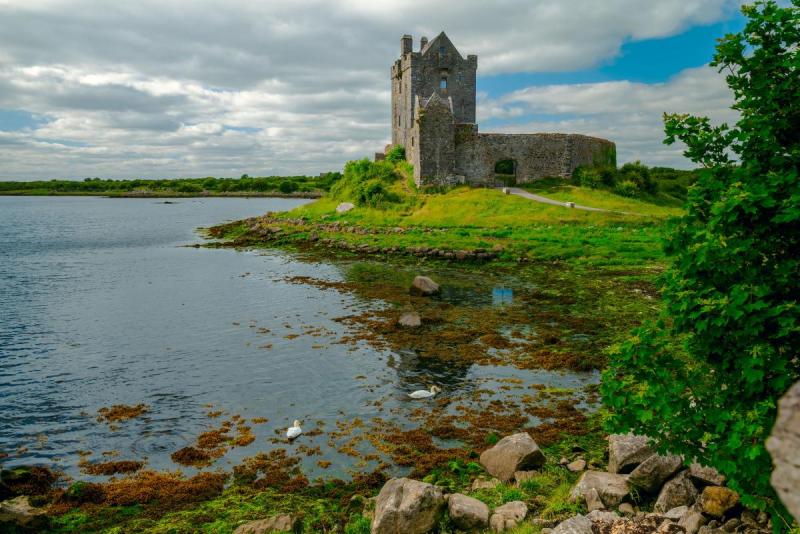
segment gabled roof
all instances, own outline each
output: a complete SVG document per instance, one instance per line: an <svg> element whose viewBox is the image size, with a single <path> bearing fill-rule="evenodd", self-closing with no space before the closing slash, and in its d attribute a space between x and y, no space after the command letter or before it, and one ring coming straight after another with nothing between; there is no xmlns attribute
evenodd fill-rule
<svg viewBox="0 0 800 534"><path fill-rule="evenodd" d="M458 50L453 44L443 30L434 39L430 40L424 48L420 52L423 57L430 50L437 50L440 46L444 46L455 51L455 52L462 61L463 57Z"/></svg>
<svg viewBox="0 0 800 534"><path fill-rule="evenodd" d="M452 112L452 99L449 97L443 97L436 92L434 92L428 99L421 98L419 104L422 109L432 108L436 106L444 107Z"/></svg>

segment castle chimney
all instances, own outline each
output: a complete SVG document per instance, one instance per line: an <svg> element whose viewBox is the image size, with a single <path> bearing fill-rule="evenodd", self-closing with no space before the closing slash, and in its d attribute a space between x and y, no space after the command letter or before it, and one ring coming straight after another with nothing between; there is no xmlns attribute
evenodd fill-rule
<svg viewBox="0 0 800 534"><path fill-rule="evenodd" d="M401 56L412 52L412 48L413 44L411 35L405 34L401 39Z"/></svg>
<svg viewBox="0 0 800 534"><path fill-rule="evenodd" d="M423 36L420 41L420 51L422 51L424 49L428 42L428 38Z"/></svg>

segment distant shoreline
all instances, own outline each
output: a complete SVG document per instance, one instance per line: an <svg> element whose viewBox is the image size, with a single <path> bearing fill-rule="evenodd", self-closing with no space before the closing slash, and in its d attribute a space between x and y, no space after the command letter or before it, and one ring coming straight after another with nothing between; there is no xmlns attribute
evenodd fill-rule
<svg viewBox="0 0 800 534"><path fill-rule="evenodd" d="M0 191L0 196L88 196L114 198L196 198L219 197L248 198L299 198L314 199L322 197L323 191L311 191L287 193L282 193L277 191L265 192L224 192L190 193L171 191L128 191L124 192L114 191L80 192L61 192L42 190L34 190L30 191Z"/></svg>

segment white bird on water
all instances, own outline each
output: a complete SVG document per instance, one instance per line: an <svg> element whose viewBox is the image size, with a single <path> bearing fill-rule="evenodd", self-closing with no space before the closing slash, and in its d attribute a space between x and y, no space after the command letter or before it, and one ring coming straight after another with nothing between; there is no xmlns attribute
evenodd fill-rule
<svg viewBox="0 0 800 534"><path fill-rule="evenodd" d="M438 386L434 385L428 390L418 390L408 394L409 397L413 399L420 399L429 398L434 396L442 390Z"/></svg>
<svg viewBox="0 0 800 534"><path fill-rule="evenodd" d="M286 435L289 440L293 440L299 436L302 432L299 420L295 420L292 426L287 429Z"/></svg>

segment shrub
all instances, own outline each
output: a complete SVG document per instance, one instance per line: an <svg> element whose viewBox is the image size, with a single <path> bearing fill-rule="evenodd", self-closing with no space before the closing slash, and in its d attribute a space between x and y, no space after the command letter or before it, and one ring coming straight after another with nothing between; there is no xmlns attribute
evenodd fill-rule
<svg viewBox="0 0 800 534"><path fill-rule="evenodd" d="M389 151L386 155L386 160L394 164L398 163L406 160L406 155L404 146L400 145L394 145Z"/></svg>
<svg viewBox="0 0 800 534"><path fill-rule="evenodd" d="M629 180L623 180L617 184L614 188L614 192L619 195L627 197L635 197L639 194L639 190L636 184Z"/></svg>
<svg viewBox="0 0 800 534"><path fill-rule="evenodd" d="M288 194L292 193L298 190L300 188L296 182L292 181L285 180L280 183L278 188L281 193Z"/></svg>
<svg viewBox="0 0 800 534"><path fill-rule="evenodd" d="M199 193L203 191L203 189L201 185L190 182L181 182L176 188L177 192L188 193Z"/></svg>
<svg viewBox="0 0 800 534"><path fill-rule="evenodd" d="M388 191L388 187L399 178L392 163L385 161L372 162L367 159L349 161L345 166L343 177L334 184L330 190L333 197L344 200L349 200L360 205L376 206L385 202L397 202L398 196Z"/></svg>
<svg viewBox="0 0 800 534"><path fill-rule="evenodd" d="M355 203L362 206L378 207L384 203L389 202L397 202L399 199L397 195L388 191L380 179L373 179L360 183L356 188L354 194Z"/></svg>
<svg viewBox="0 0 800 534"><path fill-rule="evenodd" d="M602 184L600 173L595 168L583 167L577 173L577 181L579 185L583 187L596 188L600 187Z"/></svg>
<svg viewBox="0 0 800 534"><path fill-rule="evenodd" d="M638 161L630 163L626 163L620 168L618 173L620 181L629 181L634 183L639 191L646 192L652 194L656 192L656 184L651 178L649 168Z"/></svg>
<svg viewBox="0 0 800 534"><path fill-rule="evenodd" d="M696 183L689 191L687 214L678 220L664 247L673 260L663 279L664 311L661 321L642 327L612 352L602 385L603 402L612 411L608 431L637 433L653 437L660 449L717 468L741 496L743 504L771 510L776 529L791 522L769 482L773 464L764 444L775 421L777 401L800 375L800 307L797 303L800 292L800 182L800 136L797 129L800 111L800 0L792 0L793 7L780 7L772 1L741 7L748 20L743 31L720 39L711 65L725 71L740 118L732 128L725 124L713 126L708 118L681 114L664 115L667 144L680 140L687 146L684 155L703 168Z"/></svg>

